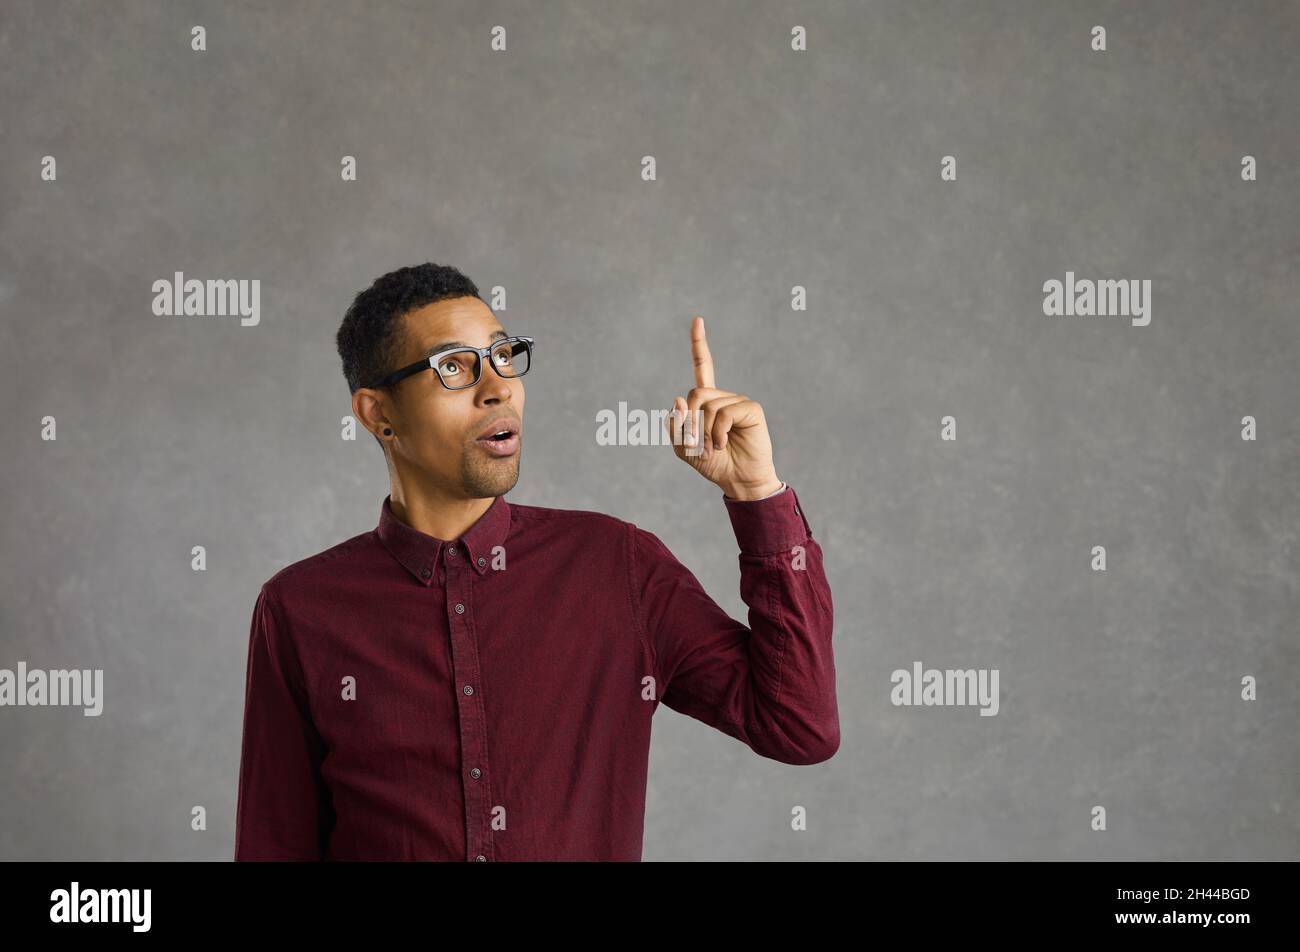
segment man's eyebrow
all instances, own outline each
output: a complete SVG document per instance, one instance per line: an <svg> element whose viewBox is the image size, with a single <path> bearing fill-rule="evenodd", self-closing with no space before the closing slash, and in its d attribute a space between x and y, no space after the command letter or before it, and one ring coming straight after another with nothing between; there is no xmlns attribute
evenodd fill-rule
<svg viewBox="0 0 1300 952"><path fill-rule="evenodd" d="M469 347L474 346L461 341L443 341L433 345L426 349L422 355L423 359L429 357L442 351L458 347ZM504 330L496 330L490 337L490 341L509 337Z"/></svg>

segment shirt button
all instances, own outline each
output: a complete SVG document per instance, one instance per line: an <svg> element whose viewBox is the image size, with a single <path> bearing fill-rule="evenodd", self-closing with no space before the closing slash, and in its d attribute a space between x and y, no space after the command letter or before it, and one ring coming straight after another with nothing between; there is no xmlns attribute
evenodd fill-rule
<svg viewBox="0 0 1300 952"><path fill-rule="evenodd" d="M428 579L431 575L431 571L428 567L421 570L421 577Z"/></svg>
<svg viewBox="0 0 1300 952"><path fill-rule="evenodd" d="M457 551L455 546L451 546L448 550L448 555L454 557Z"/></svg>
<svg viewBox="0 0 1300 952"><path fill-rule="evenodd" d="M478 779L481 775L481 770L476 767L470 770L470 776L474 779Z"/></svg>
<svg viewBox="0 0 1300 952"><path fill-rule="evenodd" d="M475 692L472 686L466 683L463 690L465 695L471 695Z"/></svg>
<svg viewBox="0 0 1300 952"><path fill-rule="evenodd" d="M465 609L463 603L457 603L455 606L455 612L458 614L463 614Z"/></svg>
<svg viewBox="0 0 1300 952"><path fill-rule="evenodd" d="M475 857L476 861L483 862L488 861L484 854L480 854Z"/></svg>
<svg viewBox="0 0 1300 952"><path fill-rule="evenodd" d="M477 560L477 564L481 566L486 563L486 558L481 556Z"/></svg>

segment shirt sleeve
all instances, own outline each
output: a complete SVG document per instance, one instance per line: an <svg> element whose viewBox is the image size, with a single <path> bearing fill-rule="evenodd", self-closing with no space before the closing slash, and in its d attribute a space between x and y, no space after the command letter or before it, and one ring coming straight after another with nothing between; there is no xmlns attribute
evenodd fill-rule
<svg viewBox="0 0 1300 952"><path fill-rule="evenodd" d="M744 502L723 497L739 548L740 594L748 609L748 627L728 616L655 534L632 525L631 581L635 614L654 660L655 680L662 703L742 741L759 755L789 764L815 764L829 759L838 749L840 737L832 648L833 604L820 550L792 486L770 496Z"/></svg>
<svg viewBox="0 0 1300 952"><path fill-rule="evenodd" d="M240 772L235 825L235 861L272 860L302 861L323 859L325 838L333 819L328 792L319 775L324 746L309 715L299 667L277 602L264 584L256 602L250 631Z"/></svg>

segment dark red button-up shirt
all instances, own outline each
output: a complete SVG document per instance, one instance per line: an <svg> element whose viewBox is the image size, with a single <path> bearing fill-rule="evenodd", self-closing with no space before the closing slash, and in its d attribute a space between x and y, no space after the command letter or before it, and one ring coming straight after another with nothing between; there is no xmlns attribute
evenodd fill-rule
<svg viewBox="0 0 1300 952"><path fill-rule="evenodd" d="M235 860L640 860L651 722L660 702L742 741L760 755L789 764L814 764L832 757L840 743L832 648L833 605L821 555L793 489L762 500L725 502L739 548L741 597L749 608L749 627L729 617L653 533L606 514L510 504L501 496L458 541L439 540L398 521L385 497L377 528L286 567L263 584L254 609L250 634L235 838Z"/></svg>

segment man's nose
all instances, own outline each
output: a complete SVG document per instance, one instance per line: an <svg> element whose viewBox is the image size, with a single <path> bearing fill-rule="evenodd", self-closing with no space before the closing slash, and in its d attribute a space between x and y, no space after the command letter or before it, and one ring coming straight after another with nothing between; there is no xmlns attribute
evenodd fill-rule
<svg viewBox="0 0 1300 952"><path fill-rule="evenodd" d="M476 386L476 397L478 401L485 403L501 402L510 398L511 394L511 381L501 376L485 363L480 372L480 378Z"/></svg>

